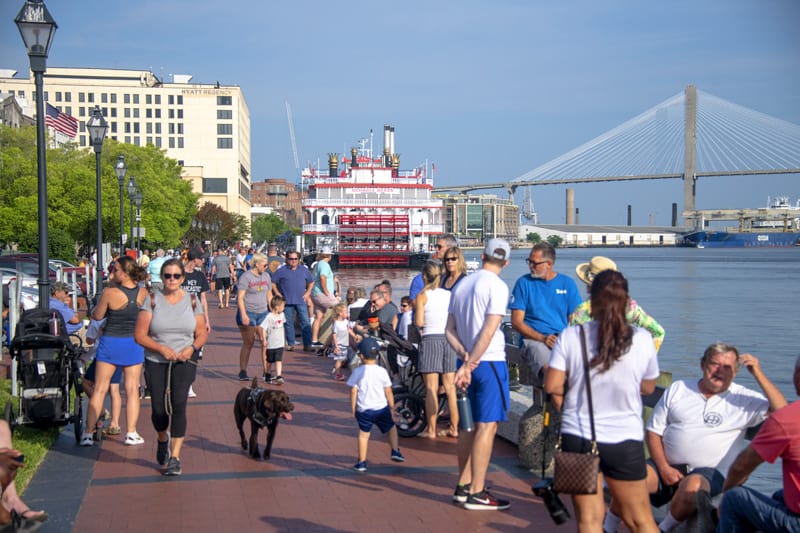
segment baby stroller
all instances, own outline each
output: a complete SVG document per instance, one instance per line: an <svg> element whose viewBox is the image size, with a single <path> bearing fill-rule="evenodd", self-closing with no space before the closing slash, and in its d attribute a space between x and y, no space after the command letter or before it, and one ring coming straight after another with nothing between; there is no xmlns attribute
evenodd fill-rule
<svg viewBox="0 0 800 533"><path fill-rule="evenodd" d="M66 325L60 313L41 309L32 309L23 312L10 348L11 356L17 360L17 390L18 402L16 413L11 399L5 406L5 417L13 431L15 426L28 425L39 427L74 423L76 442L81 438L83 422L83 409L80 383L82 363L80 358L82 351L81 345L74 345L66 331Z"/></svg>

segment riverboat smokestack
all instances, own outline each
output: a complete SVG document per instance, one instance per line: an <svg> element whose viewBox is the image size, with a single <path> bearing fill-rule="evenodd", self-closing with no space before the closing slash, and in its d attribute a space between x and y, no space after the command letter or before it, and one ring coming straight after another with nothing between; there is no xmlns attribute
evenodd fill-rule
<svg viewBox="0 0 800 533"><path fill-rule="evenodd" d="M574 225L574 189L570 188L566 188L566 225Z"/></svg>
<svg viewBox="0 0 800 533"><path fill-rule="evenodd" d="M391 163L391 135L390 131L392 127L388 125L384 125L383 136L383 167L390 167Z"/></svg>
<svg viewBox="0 0 800 533"><path fill-rule="evenodd" d="M357 158L358 149L356 147L352 147L351 150L351 167L354 168L358 167L358 163Z"/></svg>
<svg viewBox="0 0 800 533"><path fill-rule="evenodd" d="M390 130L390 142L389 146L390 150L390 153L393 157L396 153L395 146L395 130L394 126L389 126Z"/></svg>
<svg viewBox="0 0 800 533"><path fill-rule="evenodd" d="M579 208L575 208L575 223L576 225L580 225L580 215Z"/></svg>
<svg viewBox="0 0 800 533"><path fill-rule="evenodd" d="M398 154L393 154L392 157L392 177L396 179L399 175L400 155Z"/></svg>
<svg viewBox="0 0 800 533"><path fill-rule="evenodd" d="M329 153L328 156L329 173L329 177L338 177L338 154L334 153Z"/></svg>

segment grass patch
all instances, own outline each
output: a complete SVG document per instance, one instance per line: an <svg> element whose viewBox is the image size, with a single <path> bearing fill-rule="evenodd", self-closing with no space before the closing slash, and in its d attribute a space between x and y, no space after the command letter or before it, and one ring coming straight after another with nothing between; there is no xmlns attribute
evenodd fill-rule
<svg viewBox="0 0 800 533"><path fill-rule="evenodd" d="M62 427L57 426L41 429L28 426L19 426L14 429L12 439L13 447L25 455L25 466L17 471L16 485L18 491L21 495L42 462L46 454L53 445ZM11 398L11 379L0 380L0 409L4 409L8 401L12 402L14 414L19 415L18 398Z"/></svg>

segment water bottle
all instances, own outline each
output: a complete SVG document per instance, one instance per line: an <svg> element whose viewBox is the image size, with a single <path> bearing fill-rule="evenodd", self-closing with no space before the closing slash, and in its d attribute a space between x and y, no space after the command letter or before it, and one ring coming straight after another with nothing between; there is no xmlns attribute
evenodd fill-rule
<svg viewBox="0 0 800 533"><path fill-rule="evenodd" d="M459 431L471 432L474 428L474 424L471 407L469 400L466 393L462 391L458 391L457 396L457 407L459 418Z"/></svg>
<svg viewBox="0 0 800 533"><path fill-rule="evenodd" d="M58 336L60 335L59 326L59 321L57 316L55 312L53 312L52 317L48 320L49 332L51 335Z"/></svg>

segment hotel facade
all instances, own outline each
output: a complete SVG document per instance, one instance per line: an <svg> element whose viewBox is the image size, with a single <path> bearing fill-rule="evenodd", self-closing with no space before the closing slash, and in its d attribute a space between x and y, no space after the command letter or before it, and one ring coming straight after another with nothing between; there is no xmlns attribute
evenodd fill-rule
<svg viewBox="0 0 800 533"><path fill-rule="evenodd" d="M183 178L190 182L195 192L202 194L200 205L207 201L218 205L224 210L251 218L251 167L250 114L240 86L192 83L190 75L174 75L172 82L165 82L149 71L109 69L61 68L48 67L44 82L44 101L79 120L78 135L72 141L83 147L89 147L89 136L85 125L95 106L99 106L109 125L107 136L120 142L142 146L150 144L162 149L183 167ZM0 93L11 93L27 116L35 116L35 89L33 76L19 79L14 71L0 69Z"/></svg>

